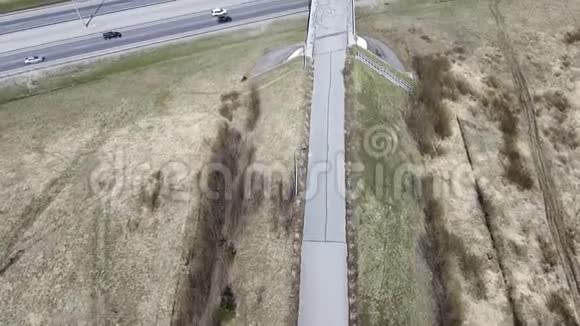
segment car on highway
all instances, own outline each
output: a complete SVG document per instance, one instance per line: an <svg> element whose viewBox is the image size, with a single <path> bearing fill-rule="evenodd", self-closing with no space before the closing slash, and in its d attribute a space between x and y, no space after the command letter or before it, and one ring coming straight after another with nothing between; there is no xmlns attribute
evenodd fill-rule
<svg viewBox="0 0 580 326"><path fill-rule="evenodd" d="M42 62L46 59L44 58L46 57L36 56L25 57L24 62L26 64L34 64Z"/></svg>
<svg viewBox="0 0 580 326"><path fill-rule="evenodd" d="M220 17L227 16L227 10L223 8L216 8L212 10L211 13L213 17Z"/></svg>
<svg viewBox="0 0 580 326"><path fill-rule="evenodd" d="M115 31L110 31L102 34L104 39L107 40L115 38L121 38L122 36L123 35L119 32Z"/></svg>
<svg viewBox="0 0 580 326"><path fill-rule="evenodd" d="M232 19L231 17L226 15L227 16L218 16L217 19L218 23L230 22Z"/></svg>

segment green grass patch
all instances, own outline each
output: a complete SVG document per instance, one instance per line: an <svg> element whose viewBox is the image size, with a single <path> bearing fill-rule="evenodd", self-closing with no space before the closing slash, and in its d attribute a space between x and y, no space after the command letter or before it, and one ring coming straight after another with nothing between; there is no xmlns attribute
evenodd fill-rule
<svg viewBox="0 0 580 326"><path fill-rule="evenodd" d="M67 0L0 0L0 14L21 10L44 6L59 3L65 2Z"/></svg>
<svg viewBox="0 0 580 326"><path fill-rule="evenodd" d="M352 203L355 241L358 255L357 259L360 321L361 325L430 325L429 297L425 292L431 281L422 273L419 265L418 233L421 228L422 217L413 180L418 180L421 167L420 155L412 138L406 130L403 114L407 101L407 94L361 63L355 61L347 85L348 96L354 96L355 100L347 104L350 123L347 158L351 164L362 163L365 172L349 176L351 184L357 185ZM379 130L393 149L384 155L377 155L380 142L373 148L370 130Z"/></svg>
<svg viewBox="0 0 580 326"><path fill-rule="evenodd" d="M376 56L376 55L369 51L357 46L356 49L358 51L365 55L375 63L382 67L383 67L391 72L398 77L404 80L408 83L413 86L416 84L414 80L408 75L400 71L387 62L382 60Z"/></svg>

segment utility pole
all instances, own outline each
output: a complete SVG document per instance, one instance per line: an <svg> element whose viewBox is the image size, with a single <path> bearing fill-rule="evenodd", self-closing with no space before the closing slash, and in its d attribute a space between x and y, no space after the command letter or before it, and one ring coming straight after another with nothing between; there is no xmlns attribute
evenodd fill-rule
<svg viewBox="0 0 580 326"><path fill-rule="evenodd" d="M71 2L72 2L74 6L80 21L81 21L82 25L86 28L87 28L87 26L84 22L81 15L79 10L78 8L75 0L71 0Z"/></svg>

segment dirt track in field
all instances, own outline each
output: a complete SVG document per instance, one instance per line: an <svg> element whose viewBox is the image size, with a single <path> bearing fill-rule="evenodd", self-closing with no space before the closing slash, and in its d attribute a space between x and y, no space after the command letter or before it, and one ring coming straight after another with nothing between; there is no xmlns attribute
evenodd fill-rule
<svg viewBox="0 0 580 326"><path fill-rule="evenodd" d="M557 188L549 165L546 160L538 130L534 106L527 83L512 47L506 28L505 22L499 7L501 0L491 0L490 5L491 12L496 22L500 46L510 68L516 92L517 92L520 105L525 113L528 129L528 135L533 162L544 201L546 218L564 270L566 275L567 281L573 297L576 314L580 311L580 295L578 279L580 278L580 268L575 258L573 245L565 227L566 213Z"/></svg>

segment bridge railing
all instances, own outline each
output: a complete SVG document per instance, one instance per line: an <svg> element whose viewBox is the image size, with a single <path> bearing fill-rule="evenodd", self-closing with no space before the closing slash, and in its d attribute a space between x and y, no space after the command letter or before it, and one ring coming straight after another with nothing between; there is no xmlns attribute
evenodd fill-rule
<svg viewBox="0 0 580 326"><path fill-rule="evenodd" d="M372 69L391 82L396 86L402 89L410 94L413 92L413 86L403 79L397 76L386 68L377 63L373 60L369 58L365 55L359 52L356 55L356 59L364 63Z"/></svg>

